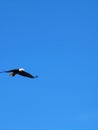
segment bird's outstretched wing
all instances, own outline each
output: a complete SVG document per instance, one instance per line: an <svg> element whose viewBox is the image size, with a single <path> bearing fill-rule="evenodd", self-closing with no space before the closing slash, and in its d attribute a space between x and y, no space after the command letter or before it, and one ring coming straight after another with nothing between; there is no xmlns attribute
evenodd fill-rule
<svg viewBox="0 0 98 130"><path fill-rule="evenodd" d="M24 71L19 71L19 73L18 74L26 77L33 78L37 78L39 76L34 76L29 73L28 73Z"/></svg>
<svg viewBox="0 0 98 130"><path fill-rule="evenodd" d="M15 72L19 70L17 69L11 69L13 70L1 71L0 73L6 73Z"/></svg>
<svg viewBox="0 0 98 130"><path fill-rule="evenodd" d="M10 72L16 72L20 70L16 69L13 69L12 70L4 71L9 73Z"/></svg>

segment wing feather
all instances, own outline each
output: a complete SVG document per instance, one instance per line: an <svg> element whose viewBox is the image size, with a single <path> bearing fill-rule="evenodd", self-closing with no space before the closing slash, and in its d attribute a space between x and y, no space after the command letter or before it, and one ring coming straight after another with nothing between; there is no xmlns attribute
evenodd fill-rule
<svg viewBox="0 0 98 130"><path fill-rule="evenodd" d="M3 71L6 72L16 72L20 70L17 69L11 69L13 70Z"/></svg>
<svg viewBox="0 0 98 130"><path fill-rule="evenodd" d="M31 75L31 74L24 71L19 71L19 73L18 74L23 76L31 78L35 78L35 76Z"/></svg>

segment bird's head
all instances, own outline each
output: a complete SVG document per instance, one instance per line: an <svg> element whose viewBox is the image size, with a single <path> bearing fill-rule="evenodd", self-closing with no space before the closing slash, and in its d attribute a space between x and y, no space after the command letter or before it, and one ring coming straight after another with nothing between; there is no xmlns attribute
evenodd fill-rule
<svg viewBox="0 0 98 130"><path fill-rule="evenodd" d="M24 71L24 68L20 68L19 71Z"/></svg>

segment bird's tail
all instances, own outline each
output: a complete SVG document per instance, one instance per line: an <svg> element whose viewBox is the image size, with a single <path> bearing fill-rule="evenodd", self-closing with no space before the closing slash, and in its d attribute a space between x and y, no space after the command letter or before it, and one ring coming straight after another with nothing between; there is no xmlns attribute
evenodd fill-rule
<svg viewBox="0 0 98 130"><path fill-rule="evenodd" d="M12 77L16 75L14 74L16 73L13 72L9 73L9 77L10 75Z"/></svg>

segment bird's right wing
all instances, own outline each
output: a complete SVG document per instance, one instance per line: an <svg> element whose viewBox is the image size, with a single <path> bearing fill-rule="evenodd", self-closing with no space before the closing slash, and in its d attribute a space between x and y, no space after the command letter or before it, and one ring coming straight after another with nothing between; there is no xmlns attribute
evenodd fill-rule
<svg viewBox="0 0 98 130"><path fill-rule="evenodd" d="M37 78L37 76L34 76L29 73L28 73L24 71L20 71L19 74L20 75L31 78Z"/></svg>

